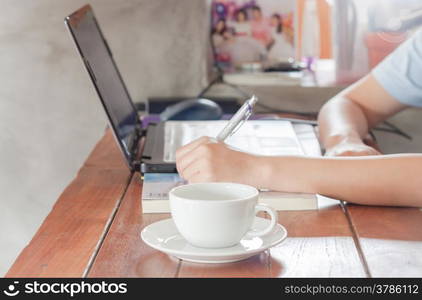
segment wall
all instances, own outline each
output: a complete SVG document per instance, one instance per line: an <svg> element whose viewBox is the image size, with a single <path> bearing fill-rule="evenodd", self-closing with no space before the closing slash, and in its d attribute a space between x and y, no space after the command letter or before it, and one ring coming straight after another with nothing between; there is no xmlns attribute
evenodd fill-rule
<svg viewBox="0 0 422 300"><path fill-rule="evenodd" d="M92 86L63 23L64 17L87 2L86 0L2 0L0 14L0 181L2 216L0 220L0 246L2 253L0 260L0 274L4 274L19 252L29 241L61 192L72 179L94 145L103 133L106 125L105 116ZM143 101L149 96L196 95L205 84L206 78L208 15L206 1L190 0L127 0L123 1L107 0L88 1L93 7L134 101Z"/></svg>

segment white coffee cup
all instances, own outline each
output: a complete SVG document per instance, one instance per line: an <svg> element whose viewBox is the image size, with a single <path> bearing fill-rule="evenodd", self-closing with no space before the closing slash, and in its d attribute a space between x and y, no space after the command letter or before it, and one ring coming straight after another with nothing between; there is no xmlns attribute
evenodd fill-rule
<svg viewBox="0 0 422 300"><path fill-rule="evenodd" d="M277 214L273 209L266 205L262 204L257 204L259 192L256 188L246 185L234 183L199 183L185 185L173 188L169 193L171 213L176 226L180 234L191 244L198 247L209 248L220 248L233 246L238 243L246 234L250 236L262 236L271 232L277 223ZM260 211L265 211L270 215L271 219L269 226L263 230L257 231L251 230L255 215Z"/></svg>

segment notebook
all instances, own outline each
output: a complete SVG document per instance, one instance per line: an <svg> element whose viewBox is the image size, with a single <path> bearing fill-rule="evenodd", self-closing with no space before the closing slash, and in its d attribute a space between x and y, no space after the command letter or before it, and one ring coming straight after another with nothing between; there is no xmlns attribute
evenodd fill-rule
<svg viewBox="0 0 422 300"><path fill-rule="evenodd" d="M277 120L273 121L264 120L246 122L235 135L225 140L228 144L243 151L265 155L300 155L317 156L321 155L318 141L311 125L303 124L293 124L288 121ZM143 213L169 213L168 193L172 188L187 183L178 174L168 173L146 173L143 178L142 201ZM169 126L165 128L166 141L164 153L165 159L170 162L175 160L174 151L179 147L203 135L215 136L226 121L193 121L191 122L168 122ZM272 191L260 191L259 202L268 204L277 210L310 210L319 208L316 194L294 193L287 193Z"/></svg>

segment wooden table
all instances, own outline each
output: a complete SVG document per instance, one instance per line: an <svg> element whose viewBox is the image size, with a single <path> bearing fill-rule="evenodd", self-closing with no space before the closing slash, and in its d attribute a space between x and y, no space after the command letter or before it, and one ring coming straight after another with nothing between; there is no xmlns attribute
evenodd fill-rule
<svg viewBox="0 0 422 300"><path fill-rule="evenodd" d="M94 149L72 183L66 188L31 241L18 257L6 276L11 277L395 277L422 276L422 211L414 208L369 207L345 204L334 200L321 201L319 210L308 211L279 211L279 222L285 226L289 237L282 243L261 254L237 263L209 265L191 263L172 258L149 247L140 240L140 231L149 224L170 217L169 214L142 214L141 199L142 182L139 174L129 172L111 134L107 132Z"/></svg>

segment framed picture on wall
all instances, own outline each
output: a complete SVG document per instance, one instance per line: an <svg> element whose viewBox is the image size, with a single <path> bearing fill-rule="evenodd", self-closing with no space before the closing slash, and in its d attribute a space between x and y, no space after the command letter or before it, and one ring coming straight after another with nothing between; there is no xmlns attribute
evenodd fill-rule
<svg viewBox="0 0 422 300"><path fill-rule="evenodd" d="M211 36L215 61L221 69L227 72L241 69L260 68L264 65L282 62L290 62L294 61L295 55L295 14L296 0L212 0L212 17Z"/></svg>

